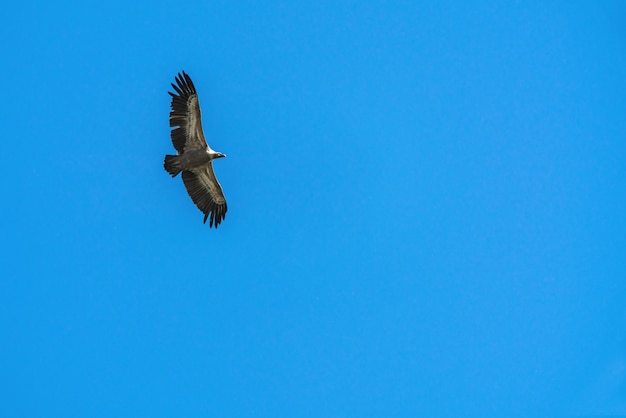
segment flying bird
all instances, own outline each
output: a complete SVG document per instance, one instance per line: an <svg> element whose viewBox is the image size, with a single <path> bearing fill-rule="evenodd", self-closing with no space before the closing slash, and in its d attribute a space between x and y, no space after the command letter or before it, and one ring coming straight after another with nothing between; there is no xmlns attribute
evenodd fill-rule
<svg viewBox="0 0 626 418"><path fill-rule="evenodd" d="M177 85L171 84L176 93L168 92L172 97L170 117L171 139L178 155L165 155L164 168L173 178L182 172L182 179L188 193L194 203L204 214L204 224L209 217L209 226L217 228L226 215L227 205L221 186L217 179L213 170L212 161L218 158L226 157L225 154L212 150L206 141L201 124L201 112L197 93L191 78L183 71L175 78Z"/></svg>

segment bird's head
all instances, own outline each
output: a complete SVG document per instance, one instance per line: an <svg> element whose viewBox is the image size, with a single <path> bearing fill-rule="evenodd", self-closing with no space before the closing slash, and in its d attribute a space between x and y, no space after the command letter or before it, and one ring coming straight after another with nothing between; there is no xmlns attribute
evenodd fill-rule
<svg viewBox="0 0 626 418"><path fill-rule="evenodd" d="M218 152L208 149L206 152L209 154L210 158L210 160L226 157L226 155L222 153Z"/></svg>

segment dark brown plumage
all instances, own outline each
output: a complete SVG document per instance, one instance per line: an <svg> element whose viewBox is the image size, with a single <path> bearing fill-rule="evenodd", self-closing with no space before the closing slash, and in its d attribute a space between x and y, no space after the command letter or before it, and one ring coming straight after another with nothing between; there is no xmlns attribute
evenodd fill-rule
<svg viewBox="0 0 626 418"><path fill-rule="evenodd" d="M170 117L171 139L178 155L165 155L164 167L173 178L181 172L183 182L191 199L204 214L204 223L209 217L209 227L218 226L225 217L227 210L227 204L221 186L215 176L212 165L214 159L225 157L224 154L214 151L207 144L201 125L201 113L197 93L190 77L184 71L176 77L176 84L171 85L177 93L167 92L172 96Z"/></svg>

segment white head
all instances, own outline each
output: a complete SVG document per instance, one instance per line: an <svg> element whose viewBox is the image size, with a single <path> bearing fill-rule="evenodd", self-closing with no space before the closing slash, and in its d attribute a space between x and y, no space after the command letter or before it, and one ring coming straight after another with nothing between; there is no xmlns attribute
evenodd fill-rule
<svg viewBox="0 0 626 418"><path fill-rule="evenodd" d="M208 152L210 156L211 160L215 160L214 159L226 157L226 155L222 153L214 151L210 149L209 148Z"/></svg>

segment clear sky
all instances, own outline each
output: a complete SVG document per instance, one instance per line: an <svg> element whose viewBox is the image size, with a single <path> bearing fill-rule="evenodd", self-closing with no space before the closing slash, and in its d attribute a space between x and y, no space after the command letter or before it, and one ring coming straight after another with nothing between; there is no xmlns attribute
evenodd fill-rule
<svg viewBox="0 0 626 418"><path fill-rule="evenodd" d="M626 413L626 5L622 2L582 1L323 1L49 2L26 0L4 4L0 29L3 146L0 223L0 417L325 417L512 416ZM213 164L229 203L227 217L217 230L208 228L178 178L172 180L162 167L163 155L174 151L169 136L169 85L183 68L192 77L200 96L205 132L212 148L228 155Z"/></svg>

